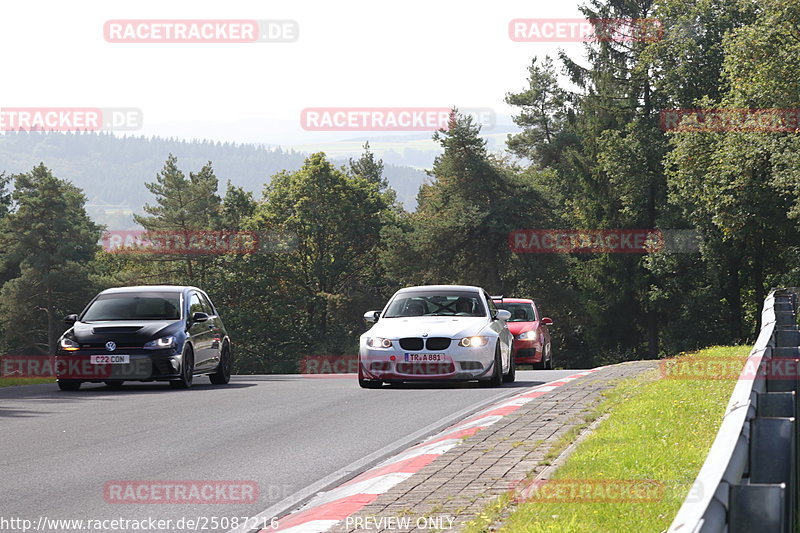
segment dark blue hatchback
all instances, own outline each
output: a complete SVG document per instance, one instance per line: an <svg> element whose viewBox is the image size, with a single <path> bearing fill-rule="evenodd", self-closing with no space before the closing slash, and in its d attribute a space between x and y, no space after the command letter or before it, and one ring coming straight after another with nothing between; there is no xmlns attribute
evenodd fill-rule
<svg viewBox="0 0 800 533"><path fill-rule="evenodd" d="M229 383L232 365L231 343L221 319L206 293L197 287L160 285L116 288L106 290L97 295L86 307L80 315L68 315L64 321L71 326L59 339L56 361L58 384L61 390L78 390L83 382L105 383L110 387L120 387L126 381L168 381L174 388L190 388L195 375L208 374L212 384L224 384Z"/></svg>

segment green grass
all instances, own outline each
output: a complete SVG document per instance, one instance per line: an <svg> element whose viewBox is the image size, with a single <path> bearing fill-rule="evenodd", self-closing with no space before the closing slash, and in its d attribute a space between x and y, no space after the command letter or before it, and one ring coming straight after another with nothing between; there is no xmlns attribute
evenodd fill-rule
<svg viewBox="0 0 800 533"><path fill-rule="evenodd" d="M672 521L705 459L715 436L734 385L735 380L691 380L663 379L658 369L621 381L605 394L605 398L587 419L608 415L554 474L553 480L592 480L579 486L586 487L597 481L612 483L616 480L656 481L660 488L654 501L640 501L592 503L573 501L529 501L510 508L512 498L506 495L488 507L466 530L471 533L494 530L490 525L510 510L510 515L500 531L510 533L564 532L568 533L633 532L657 532L665 530ZM746 358L751 348L747 346L714 347L680 357L713 358Z"/></svg>
<svg viewBox="0 0 800 533"><path fill-rule="evenodd" d="M22 385L28 385L46 383L54 383L57 381L53 378L0 378L0 387L4 387Z"/></svg>

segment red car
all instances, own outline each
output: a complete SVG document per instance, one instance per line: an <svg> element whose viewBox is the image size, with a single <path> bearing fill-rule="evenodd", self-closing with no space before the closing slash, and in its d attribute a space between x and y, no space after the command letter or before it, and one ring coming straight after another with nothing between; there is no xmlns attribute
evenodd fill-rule
<svg viewBox="0 0 800 533"><path fill-rule="evenodd" d="M509 310L511 317L507 322L508 328L514 337L513 350L512 354L517 365L524 364L530 364L539 369L553 369L553 358L551 346L551 339L548 327L553 324L552 318L542 317L532 299L512 298L504 298L495 300L496 308Z"/></svg>

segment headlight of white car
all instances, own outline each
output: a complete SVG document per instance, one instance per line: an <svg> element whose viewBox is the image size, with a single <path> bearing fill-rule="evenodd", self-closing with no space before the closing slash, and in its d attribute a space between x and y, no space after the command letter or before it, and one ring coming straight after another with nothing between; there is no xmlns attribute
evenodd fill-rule
<svg viewBox="0 0 800 533"><path fill-rule="evenodd" d="M476 336L462 338L459 342L459 346L464 347L478 347L485 346L489 341L489 337L477 336Z"/></svg>
<svg viewBox="0 0 800 533"><path fill-rule="evenodd" d="M524 332L518 335L517 339L521 340L525 340L536 341L537 339L537 333L534 329L530 331Z"/></svg>
<svg viewBox="0 0 800 533"><path fill-rule="evenodd" d="M369 337L366 339L366 343L369 347L376 348L392 348L392 341L389 339L377 337Z"/></svg>

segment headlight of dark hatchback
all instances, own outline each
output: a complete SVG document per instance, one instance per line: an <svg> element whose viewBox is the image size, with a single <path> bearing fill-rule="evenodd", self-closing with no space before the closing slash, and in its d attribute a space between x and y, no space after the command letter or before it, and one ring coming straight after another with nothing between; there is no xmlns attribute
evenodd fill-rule
<svg viewBox="0 0 800 533"><path fill-rule="evenodd" d="M174 348L176 344L174 336L168 336L146 342L143 346L144 349L158 350L165 349Z"/></svg>
<svg viewBox="0 0 800 533"><path fill-rule="evenodd" d="M61 338L59 342L59 346L62 350L69 351L74 351L79 350L80 346L74 339L65 336Z"/></svg>

